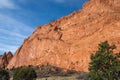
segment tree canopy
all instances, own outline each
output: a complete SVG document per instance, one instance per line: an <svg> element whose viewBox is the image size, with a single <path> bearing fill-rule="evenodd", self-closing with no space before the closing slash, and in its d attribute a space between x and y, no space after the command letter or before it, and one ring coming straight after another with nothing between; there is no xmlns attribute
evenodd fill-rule
<svg viewBox="0 0 120 80"><path fill-rule="evenodd" d="M29 67L20 67L14 70L13 80L35 80L37 76L35 70L33 68Z"/></svg>
<svg viewBox="0 0 120 80"><path fill-rule="evenodd" d="M99 46L97 51L96 52L96 53L91 55L91 61L89 65L89 72L90 70L89 74L89 77L93 80L120 80L120 53L114 53L113 50L117 48L116 47L115 45L110 45L109 46L108 41L106 41L101 43L97 46Z"/></svg>

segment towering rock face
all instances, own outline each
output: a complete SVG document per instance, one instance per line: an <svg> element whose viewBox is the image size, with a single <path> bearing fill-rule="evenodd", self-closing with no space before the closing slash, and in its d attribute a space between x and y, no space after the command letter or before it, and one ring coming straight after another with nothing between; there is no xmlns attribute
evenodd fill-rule
<svg viewBox="0 0 120 80"><path fill-rule="evenodd" d="M17 50L12 59L7 67L9 68L27 65L35 65L33 66L41 65L47 63L58 67L80 71L88 71L88 67L90 60L90 56L96 49L97 51L97 45L101 42L107 40L112 44L116 44L119 51L120 51L120 0L92 0L86 3L85 3L82 10L77 12L73 12L73 13L67 16L61 18L55 21L53 21L48 24L39 27L35 30L31 36L26 39L25 40L21 47Z"/></svg>
<svg viewBox="0 0 120 80"><path fill-rule="evenodd" d="M6 68L8 64L12 58L13 56L11 52L6 53L6 51L4 54L0 56L0 67L2 68Z"/></svg>

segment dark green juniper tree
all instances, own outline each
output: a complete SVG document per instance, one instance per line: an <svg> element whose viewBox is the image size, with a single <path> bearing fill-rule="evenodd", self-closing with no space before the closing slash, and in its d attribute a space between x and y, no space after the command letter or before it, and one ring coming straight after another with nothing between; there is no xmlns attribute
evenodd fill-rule
<svg viewBox="0 0 120 80"><path fill-rule="evenodd" d="M91 61L89 67L89 72L90 70L89 75L89 76L91 80L120 80L120 53L113 53L113 50L117 48L116 47L115 45L109 45L107 41L104 42L103 41L100 45L99 43L98 51L96 51L96 53L91 55Z"/></svg>
<svg viewBox="0 0 120 80"><path fill-rule="evenodd" d="M36 80L37 75L35 71L32 67L18 67L20 68L15 68L17 69L13 70L14 74L13 76L13 80Z"/></svg>

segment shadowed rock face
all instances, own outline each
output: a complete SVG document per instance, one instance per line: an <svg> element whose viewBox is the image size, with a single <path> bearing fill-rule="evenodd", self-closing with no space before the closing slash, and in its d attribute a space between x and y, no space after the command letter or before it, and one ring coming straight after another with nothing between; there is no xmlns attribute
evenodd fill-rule
<svg viewBox="0 0 120 80"><path fill-rule="evenodd" d="M88 67L90 60L90 55L97 49L97 45L101 42L107 40L112 44L116 44L117 45L117 49L120 50L120 0L92 0L84 4L83 9L80 11L74 12L71 14L67 16L65 16L55 21L53 21L48 24L39 27L35 30L31 36L27 38L21 46L16 52L14 56L7 67L9 68L21 66L34 65L34 66L41 65L45 63L49 63L50 64L58 67L63 68L80 71L88 71Z"/></svg>
<svg viewBox="0 0 120 80"><path fill-rule="evenodd" d="M2 68L6 68L9 62L12 58L13 56L11 52L6 53L6 51L4 54L0 56L0 67Z"/></svg>

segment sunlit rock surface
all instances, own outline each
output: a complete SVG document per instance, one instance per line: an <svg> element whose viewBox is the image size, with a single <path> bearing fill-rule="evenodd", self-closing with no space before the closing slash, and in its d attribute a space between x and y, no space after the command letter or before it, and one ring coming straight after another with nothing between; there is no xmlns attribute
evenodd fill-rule
<svg viewBox="0 0 120 80"><path fill-rule="evenodd" d="M14 56L7 67L8 68L16 67L21 66L33 65L36 66L48 63L55 66L63 68L68 69L79 71L88 71L88 68L90 60L90 55L96 51L97 49L98 44L103 41L107 40L112 44L117 44L117 48L120 52L120 0L89 0L91 1L85 3L82 10L74 12L71 14L67 16L65 16L55 21L53 21L48 24L41 26L40 26L35 30L31 36L24 40L24 42L14 55Z"/></svg>

